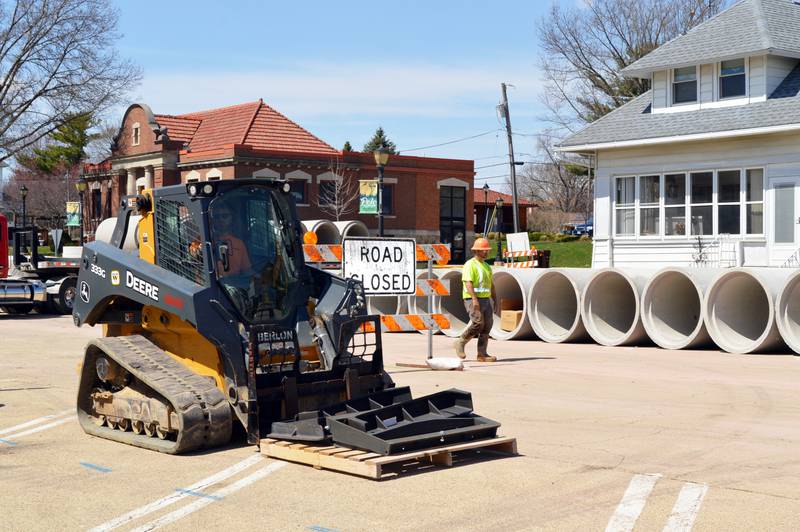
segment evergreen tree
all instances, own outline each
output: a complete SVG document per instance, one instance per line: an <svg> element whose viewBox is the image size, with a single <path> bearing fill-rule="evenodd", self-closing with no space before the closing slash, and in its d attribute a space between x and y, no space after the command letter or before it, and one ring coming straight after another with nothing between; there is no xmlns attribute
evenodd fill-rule
<svg viewBox="0 0 800 532"><path fill-rule="evenodd" d="M375 133L368 143L364 145L363 152L373 152L380 148L382 148L390 154L397 154L395 143L388 139L382 127L378 127L375 132Z"/></svg>
<svg viewBox="0 0 800 532"><path fill-rule="evenodd" d="M92 139L88 131L93 126L91 116L87 114L80 114L71 116L49 136L47 144L42 147L34 148L30 153L18 156L17 161L24 166L49 174L59 167L71 167L81 162L85 157L85 149Z"/></svg>
<svg viewBox="0 0 800 532"><path fill-rule="evenodd" d="M349 152L353 151L351 143L348 141L346 141L342 149L343 152Z"/></svg>

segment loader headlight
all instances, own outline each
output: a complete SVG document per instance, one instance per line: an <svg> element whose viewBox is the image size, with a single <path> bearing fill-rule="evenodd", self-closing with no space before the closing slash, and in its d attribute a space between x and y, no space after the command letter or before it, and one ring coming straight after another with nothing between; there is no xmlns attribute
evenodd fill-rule
<svg viewBox="0 0 800 532"><path fill-rule="evenodd" d="M209 184L205 184L202 190L204 195L212 195L214 191L214 189L213 185Z"/></svg>
<svg viewBox="0 0 800 532"><path fill-rule="evenodd" d="M287 181L285 184L284 182L282 189L284 193L289 193L291 189L291 187L289 183Z"/></svg>
<svg viewBox="0 0 800 532"><path fill-rule="evenodd" d="M196 185L192 184L188 186L188 193L192 196L196 196L197 192L198 192L197 187Z"/></svg>

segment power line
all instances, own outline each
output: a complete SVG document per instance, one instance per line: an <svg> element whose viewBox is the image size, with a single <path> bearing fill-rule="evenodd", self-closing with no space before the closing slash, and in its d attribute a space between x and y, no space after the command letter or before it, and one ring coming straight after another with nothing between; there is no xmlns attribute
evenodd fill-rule
<svg viewBox="0 0 800 532"><path fill-rule="evenodd" d="M427 149L437 147L448 145L469 140L481 137L492 133L496 133L500 129L495 129L488 131L474 135L437 144L426 146L403 150L398 151L399 154Z"/></svg>

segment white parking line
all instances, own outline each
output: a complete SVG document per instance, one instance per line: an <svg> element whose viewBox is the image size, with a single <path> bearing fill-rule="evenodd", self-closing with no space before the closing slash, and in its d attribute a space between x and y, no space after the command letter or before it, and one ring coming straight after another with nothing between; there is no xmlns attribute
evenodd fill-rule
<svg viewBox="0 0 800 532"><path fill-rule="evenodd" d="M606 532L631 532L644 507L649 496L658 480L661 478L661 474L647 474L645 475L635 475L631 481L622 499L611 518L606 528Z"/></svg>
<svg viewBox="0 0 800 532"><path fill-rule="evenodd" d="M683 487L669 517L667 524L663 530L665 532L690 532L698 513L704 497L709 488L706 484L690 483L686 483Z"/></svg>
<svg viewBox="0 0 800 532"><path fill-rule="evenodd" d="M197 482L188 487L126 513L92 529L91 532L109 531L126 524L134 520L152 513L181 500L191 496L188 492L195 491L200 491L216 483L226 479L265 459L261 455L256 454L221 471Z"/></svg>
<svg viewBox="0 0 800 532"><path fill-rule="evenodd" d="M51 420L75 412L75 407L67 410L53 414L34 419L30 421L0 430L0 436L13 432Z"/></svg>
<svg viewBox="0 0 800 532"><path fill-rule="evenodd" d="M236 482L217 491L212 494L213 498L202 498L133 530L132 532L145 532L157 529L174 522L196 511L261 479L276 471L286 465L286 462L272 462Z"/></svg>
<svg viewBox="0 0 800 532"><path fill-rule="evenodd" d="M7 435L4 439L11 440L15 440L25 436L43 431L63 424L69 422L76 420L77 416L73 415L66 418L62 419L43 425L37 427L29 430L17 433Z"/></svg>

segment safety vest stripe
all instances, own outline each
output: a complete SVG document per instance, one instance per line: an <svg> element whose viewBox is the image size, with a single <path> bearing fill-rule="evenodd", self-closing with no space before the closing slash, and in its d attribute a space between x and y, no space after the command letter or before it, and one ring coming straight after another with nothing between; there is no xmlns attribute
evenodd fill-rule
<svg viewBox="0 0 800 532"><path fill-rule="evenodd" d="M416 297L422 297L431 294L440 296L449 295L450 291L450 284L449 280L431 279L418 279L416 287Z"/></svg>

